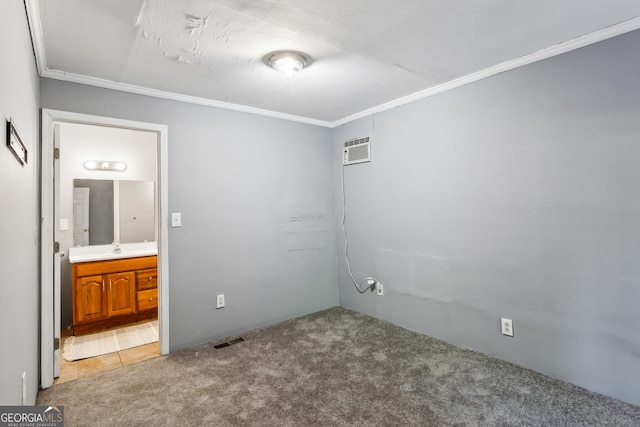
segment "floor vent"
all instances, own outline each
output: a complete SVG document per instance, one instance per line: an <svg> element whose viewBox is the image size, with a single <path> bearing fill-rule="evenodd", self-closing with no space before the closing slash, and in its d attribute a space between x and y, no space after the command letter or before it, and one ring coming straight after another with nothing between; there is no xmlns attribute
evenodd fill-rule
<svg viewBox="0 0 640 427"><path fill-rule="evenodd" d="M229 341L214 345L214 348L219 349L230 346L234 344L235 344L246 341L245 340L245 339L241 337L234 339Z"/></svg>

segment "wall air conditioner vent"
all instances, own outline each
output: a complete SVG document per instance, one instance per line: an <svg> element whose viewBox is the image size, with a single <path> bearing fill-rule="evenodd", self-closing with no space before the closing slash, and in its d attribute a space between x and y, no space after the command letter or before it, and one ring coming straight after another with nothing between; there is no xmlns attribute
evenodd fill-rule
<svg viewBox="0 0 640 427"><path fill-rule="evenodd" d="M344 143L343 160L343 165L347 165L365 162L369 162L371 159L370 142L370 138L368 135L367 137L357 138L349 140Z"/></svg>

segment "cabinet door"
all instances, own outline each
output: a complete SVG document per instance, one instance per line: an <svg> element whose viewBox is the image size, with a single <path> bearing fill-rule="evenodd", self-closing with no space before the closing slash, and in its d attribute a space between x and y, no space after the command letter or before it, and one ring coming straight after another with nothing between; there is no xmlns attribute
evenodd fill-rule
<svg viewBox="0 0 640 427"><path fill-rule="evenodd" d="M78 323L92 320L101 319L107 317L107 302L105 290L105 286L102 275L77 278L76 282L75 293L75 307L74 314L75 316L74 323Z"/></svg>
<svg viewBox="0 0 640 427"><path fill-rule="evenodd" d="M135 272L126 272L124 273L107 274L108 288L108 316L112 316L126 314L131 314L136 312L136 300L135 277Z"/></svg>

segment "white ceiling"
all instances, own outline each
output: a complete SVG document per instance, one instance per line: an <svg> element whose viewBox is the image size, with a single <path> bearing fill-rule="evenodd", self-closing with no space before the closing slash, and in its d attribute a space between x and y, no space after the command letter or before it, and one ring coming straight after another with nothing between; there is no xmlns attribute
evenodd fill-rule
<svg viewBox="0 0 640 427"><path fill-rule="evenodd" d="M39 69L42 76L280 117L332 127L354 119L510 69L640 28L640 0L199 0L26 0ZM312 58L311 66L289 78L265 65L261 60L267 53L279 50L300 50Z"/></svg>

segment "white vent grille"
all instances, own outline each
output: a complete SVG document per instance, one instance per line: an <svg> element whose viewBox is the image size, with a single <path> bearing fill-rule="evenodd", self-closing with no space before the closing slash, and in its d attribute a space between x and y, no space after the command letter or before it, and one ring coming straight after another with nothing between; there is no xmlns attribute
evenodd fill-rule
<svg viewBox="0 0 640 427"><path fill-rule="evenodd" d="M344 143L343 160L343 165L347 165L365 162L369 162L371 160L370 141L370 137L357 138L349 140Z"/></svg>

